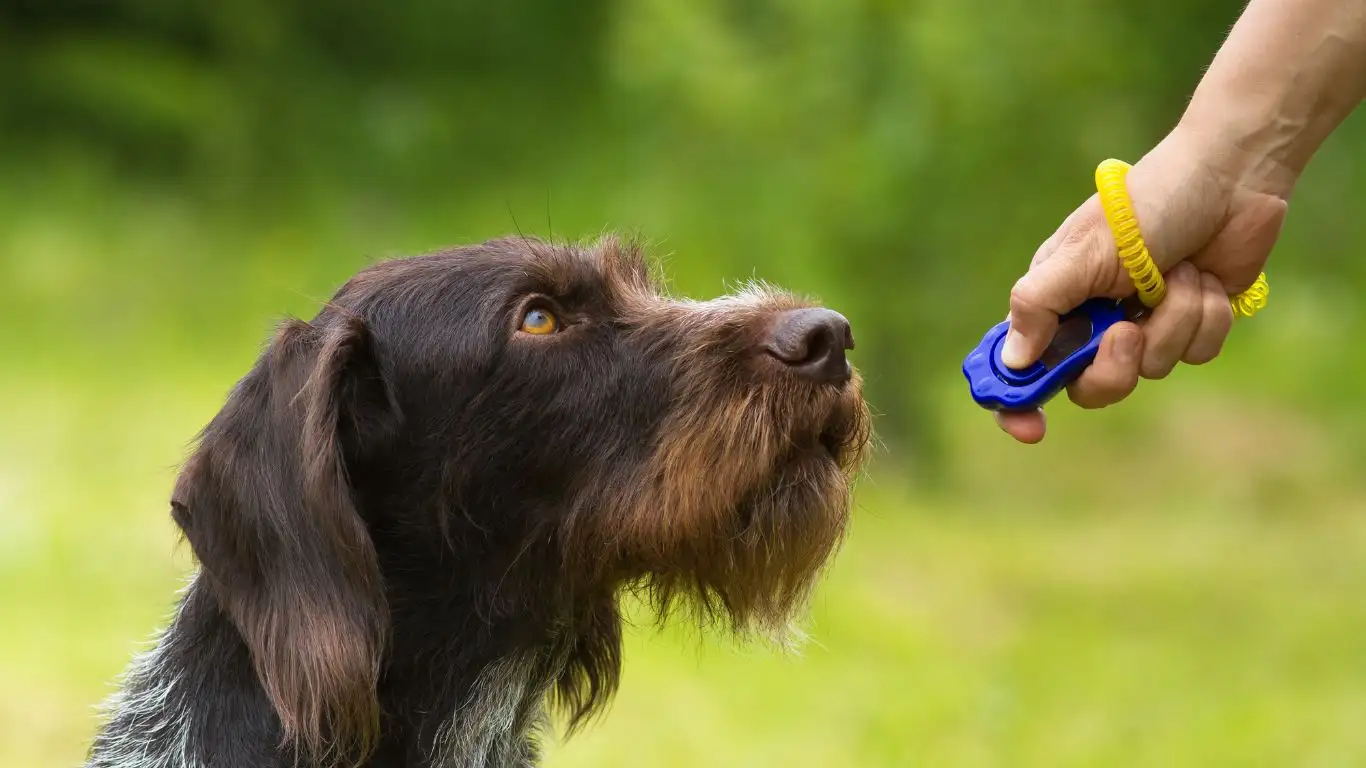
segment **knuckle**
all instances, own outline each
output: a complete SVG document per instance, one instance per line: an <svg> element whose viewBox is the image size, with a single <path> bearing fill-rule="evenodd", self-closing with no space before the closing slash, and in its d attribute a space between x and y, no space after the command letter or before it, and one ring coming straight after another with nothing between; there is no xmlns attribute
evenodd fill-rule
<svg viewBox="0 0 1366 768"><path fill-rule="evenodd" d="M1227 298L1219 297L1207 311L1206 322L1213 333L1217 334L1221 339L1229 334L1232 328L1234 320L1232 308Z"/></svg>
<svg viewBox="0 0 1366 768"><path fill-rule="evenodd" d="M1101 409L1117 403L1129 395L1135 388L1138 378L1115 365L1089 369L1069 389L1069 398L1078 406L1087 409Z"/></svg>
<svg viewBox="0 0 1366 768"><path fill-rule="evenodd" d="M1075 228L1059 250L1061 255L1080 270L1091 271L1104 259L1115 257L1106 251L1112 244L1108 231L1088 223L1087 226Z"/></svg>
<svg viewBox="0 0 1366 768"><path fill-rule="evenodd" d="M1226 332L1231 329L1234 319L1230 298L1216 282L1214 288L1206 291L1203 304L1206 315L1205 321L1214 327L1222 329Z"/></svg>
<svg viewBox="0 0 1366 768"><path fill-rule="evenodd" d="M1216 346L1212 346L1208 347L1194 348L1183 358L1183 362L1189 365L1196 366L1207 364L1217 357L1222 345Z"/></svg>
<svg viewBox="0 0 1366 768"><path fill-rule="evenodd" d="M1077 384L1074 389L1069 390L1069 397L1076 406L1089 410L1096 410L1106 408L1120 401L1123 397L1123 393L1112 393L1093 382L1088 385Z"/></svg>
<svg viewBox="0 0 1366 768"><path fill-rule="evenodd" d="M1220 295L1207 296L1205 303L1205 312L1199 336L1182 357L1182 362L1193 365L1202 365L1212 361L1219 355L1232 327L1232 310L1225 298Z"/></svg>
<svg viewBox="0 0 1366 768"><path fill-rule="evenodd" d="M1085 251L1094 230L1094 222L1089 216L1081 215L1073 222L1062 235L1057 245L1057 251L1065 253L1074 254L1079 251Z"/></svg>
<svg viewBox="0 0 1366 768"><path fill-rule="evenodd" d="M1177 361L1173 360L1159 359L1160 360L1149 361L1145 360L1141 368L1140 373L1142 378L1150 380L1161 380L1167 378L1173 371Z"/></svg>
<svg viewBox="0 0 1366 768"><path fill-rule="evenodd" d="M1168 301L1172 302L1174 310L1182 317L1200 314L1203 304L1202 281L1197 271L1185 264L1181 264L1185 269L1178 268L1169 283Z"/></svg>
<svg viewBox="0 0 1366 768"><path fill-rule="evenodd" d="M1199 318L1198 305L1196 305L1197 313L1180 316L1175 322L1160 329L1150 329L1150 335L1140 362L1140 375L1144 378L1162 378L1169 374L1189 344L1197 335L1192 326Z"/></svg>
<svg viewBox="0 0 1366 768"><path fill-rule="evenodd" d="M1017 319L1021 316L1031 316L1037 313L1040 304L1037 294L1037 290L1031 275L1027 274L1022 277L1012 286L1009 296L1009 305L1012 318Z"/></svg>
<svg viewBox="0 0 1366 768"><path fill-rule="evenodd" d="M1183 351L1175 348L1176 341L1173 337L1169 336L1155 343L1149 343L1146 347L1139 368L1139 374L1143 379L1157 380L1164 379L1173 371Z"/></svg>

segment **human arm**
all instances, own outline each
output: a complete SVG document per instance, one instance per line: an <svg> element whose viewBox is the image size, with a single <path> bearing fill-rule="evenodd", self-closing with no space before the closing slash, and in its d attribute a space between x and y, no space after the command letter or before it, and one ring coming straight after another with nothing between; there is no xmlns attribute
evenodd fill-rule
<svg viewBox="0 0 1366 768"><path fill-rule="evenodd" d="M1198 365L1216 357L1233 323L1227 297L1248 288L1260 273L1278 237L1290 195L1303 170L1319 147L1366 95L1366 0L1252 0L1207 70L1179 124L1130 171L1126 184L1152 258L1168 277L1169 295L1142 326L1121 322L1108 331L1094 363L1067 390L1072 401L1086 408L1106 407L1130 395L1140 378L1161 379L1180 361ZM1020 369L1037 359L1054 334L1059 316L1092 296L1129 296L1135 289L1119 261L1097 198L1093 196L1072 214L1036 253L1029 270L1014 286L1010 300L1012 329L1002 356L1007 365ZM1001 414L1000 426L1022 442L1038 442L1045 432L1042 412Z"/></svg>

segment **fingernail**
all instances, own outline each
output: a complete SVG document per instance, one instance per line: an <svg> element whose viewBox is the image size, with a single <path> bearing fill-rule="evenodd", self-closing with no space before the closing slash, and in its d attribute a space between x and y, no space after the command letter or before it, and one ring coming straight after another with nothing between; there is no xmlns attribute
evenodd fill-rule
<svg viewBox="0 0 1366 768"><path fill-rule="evenodd" d="M1137 332L1123 334L1118 340L1116 346L1116 355L1119 361L1127 366L1137 363L1141 352L1142 334Z"/></svg>
<svg viewBox="0 0 1366 768"><path fill-rule="evenodd" d="M1014 369L1022 368L1028 365L1026 342L1018 332L1012 328L1008 332L1002 347L1001 355L1003 363L1008 367Z"/></svg>

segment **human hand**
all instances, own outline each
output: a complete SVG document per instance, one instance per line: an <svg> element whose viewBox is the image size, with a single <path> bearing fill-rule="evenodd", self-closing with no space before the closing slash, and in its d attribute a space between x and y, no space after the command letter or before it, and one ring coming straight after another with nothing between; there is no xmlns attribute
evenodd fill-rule
<svg viewBox="0 0 1366 768"><path fill-rule="evenodd" d="M1067 389L1071 401L1092 410L1115 404L1134 391L1140 378L1163 379L1181 362L1198 366L1217 357L1234 320L1229 298L1247 289L1258 278L1278 237L1287 207L1285 200L1248 181L1233 161L1238 153L1210 144L1180 126L1132 167L1125 182L1149 253L1167 281L1166 298L1140 323L1120 322L1104 334L1094 362ZM1118 257L1116 247L1097 196L1092 196L1038 249L1027 272L1013 287L1010 298L1010 328L1001 357L1010 368L1023 368L1038 359L1054 335L1061 315L1093 297L1123 298L1135 294L1134 284ZM997 414L999 427L1021 442L1036 443L1045 436L1043 411Z"/></svg>

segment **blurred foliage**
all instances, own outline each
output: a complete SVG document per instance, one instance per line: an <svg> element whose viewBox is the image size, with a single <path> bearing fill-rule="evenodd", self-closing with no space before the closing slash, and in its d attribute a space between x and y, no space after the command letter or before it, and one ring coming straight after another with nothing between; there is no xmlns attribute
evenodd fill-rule
<svg viewBox="0 0 1366 768"><path fill-rule="evenodd" d="M1136 159L1172 124L1240 2L1119 4L1058 0L1045 10L1029 0L920 0L906 3L668 0L490 3L417 2L388 6L302 1L188 5L145 1L25 0L0 7L0 113L10 209L49 204L34 188L98 199L119 220L126 205L149 207L193 233L219 240L217 228L233 232L229 265L217 251L139 242L141 270L126 270L120 282L181 278L177 293L189 312L260 311L227 292L207 306L199 279L238 281L267 265L336 284L362 254L426 247L513 230L579 238L604 226L624 226L671 245L681 287L714 293L714 273L737 277L753 272L822 297L848 312L856 324L884 434L924 463L939 456L941 430L920 381L951 363L1003 306L1006 291L1033 249L1089 189L1091 168L1104 155ZM1294 248L1361 276L1348 240L1322 235L1324 223L1342 217L1297 207L1288 237ZM307 243L318 219L346 218L346 233L325 248ZM1340 165L1315 171L1316 190L1352 184ZM100 252L75 257L68 270L92 275L109 270ZM1300 259L1277 262L1278 286L1304 282ZM1339 162L1360 157L1355 125L1332 149ZM37 299L22 312L50 314Z"/></svg>
<svg viewBox="0 0 1366 768"><path fill-rule="evenodd" d="M960 358L1005 309L1008 290L1036 248L1091 190L1094 165L1106 156L1135 161L1172 126L1242 2L1093 3L1084 0L607 0L361 4L357 1L6 0L0 3L0 755L16 766L72 762L92 726L83 716L163 610L184 564L166 562L174 540L162 503L186 443L249 364L274 321L285 312L308 316L353 271L371 260L515 232L576 240L609 227L635 232L665 258L679 292L706 297L753 275L816 296L850 316L884 446L869 483L917 488L913 501L879 491L839 568L820 642L843 645L800 675L764 666L752 697L725 698L727 683L757 662L725 667L708 685L687 683L675 651L628 662L628 697L643 709L656 695L694 707L698 736L770 765L1327 764L1366 755L1353 724L1365 678L1353 646L1366 619L1332 599L1355 600L1366 573L1345 554L1358 536L1366 408L1352 396L1366 366L1346 352L1363 328L1366 124L1353 117L1318 156L1299 188L1271 268L1272 306L1236 329L1219 362L1143 386L1125 406L1091 415L1058 405L1045 446L1024 451L999 436L962 386ZM1272 726L1288 718L1317 736L1322 763ZM684 722L628 713L613 740ZM820 722L822 693L859 729L841 737ZM1301 533L1279 517L1309 506L1323 515ZM1216 741L1192 737L1163 708L1172 704ZM593 765L636 764L594 746ZM1105 516L1162 511L1158 524Z"/></svg>

